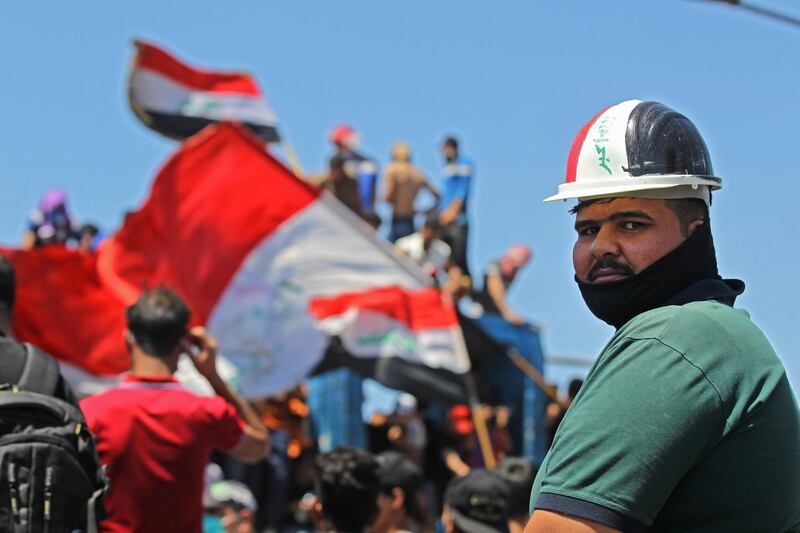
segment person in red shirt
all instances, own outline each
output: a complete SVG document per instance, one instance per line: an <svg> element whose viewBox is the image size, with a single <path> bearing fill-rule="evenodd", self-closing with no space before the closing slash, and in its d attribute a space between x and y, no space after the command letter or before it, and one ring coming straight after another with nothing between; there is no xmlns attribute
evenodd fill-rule
<svg viewBox="0 0 800 533"><path fill-rule="evenodd" d="M111 487L106 499L108 518L100 523L103 532L201 532L203 477L212 449L224 450L241 461L256 462L269 452L267 433L256 412L219 377L215 367L216 341L202 328L188 329L190 313L185 303L173 292L165 287L143 293L127 311L128 328L125 338L131 357L131 370L123 382L101 394L83 399L81 406L91 430L96 435L98 453L111 481ZM216 393L215 397L199 396L184 388L173 376L181 353L188 354L199 372L207 379Z"/></svg>

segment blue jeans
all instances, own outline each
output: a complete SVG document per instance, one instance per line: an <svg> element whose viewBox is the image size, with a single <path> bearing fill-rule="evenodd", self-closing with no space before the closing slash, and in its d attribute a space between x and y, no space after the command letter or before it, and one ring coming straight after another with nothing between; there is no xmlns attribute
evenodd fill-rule
<svg viewBox="0 0 800 533"><path fill-rule="evenodd" d="M413 216L393 216L391 222L390 231L388 239L393 243L403 237L413 234L415 231Z"/></svg>
<svg viewBox="0 0 800 533"><path fill-rule="evenodd" d="M468 225L465 221L464 223L453 222L441 228L439 238L451 247L451 261L462 269L463 274L470 275L467 262L467 253Z"/></svg>

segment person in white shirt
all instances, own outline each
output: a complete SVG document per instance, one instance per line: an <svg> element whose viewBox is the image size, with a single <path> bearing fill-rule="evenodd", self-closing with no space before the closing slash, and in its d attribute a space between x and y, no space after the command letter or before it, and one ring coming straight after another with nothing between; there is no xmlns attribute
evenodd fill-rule
<svg viewBox="0 0 800 533"><path fill-rule="evenodd" d="M410 235L397 240L396 245L397 250L419 265L427 274L439 281L442 277L446 276L445 289L451 291L459 286L462 270L451 261L451 247L438 238L441 225L435 216L430 216L426 220L421 230Z"/></svg>

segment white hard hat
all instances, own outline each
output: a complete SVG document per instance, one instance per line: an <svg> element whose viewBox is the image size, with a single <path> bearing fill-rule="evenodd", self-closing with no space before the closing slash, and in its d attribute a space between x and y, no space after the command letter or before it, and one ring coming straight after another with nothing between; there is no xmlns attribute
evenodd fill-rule
<svg viewBox="0 0 800 533"><path fill-rule="evenodd" d="M628 100L603 110L583 126L573 142L568 159L565 182L558 186L558 193L545 199L545 202L575 198L586 199L624 196L642 198L700 198L710 205L710 191L721 188L721 179L714 176L707 148L697 129L688 118L660 103Z"/></svg>

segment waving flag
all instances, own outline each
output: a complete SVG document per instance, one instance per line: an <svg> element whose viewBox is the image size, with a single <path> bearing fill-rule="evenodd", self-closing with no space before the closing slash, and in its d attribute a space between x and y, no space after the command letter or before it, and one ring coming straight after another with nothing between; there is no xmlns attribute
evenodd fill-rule
<svg viewBox="0 0 800 533"><path fill-rule="evenodd" d="M453 359L454 347L458 354L464 350L458 318L452 305L434 288L407 290L395 286L352 293L341 293L332 297L317 297L311 301L310 312L319 322L320 329L330 334L339 336L346 350L355 357L371 357L376 353L391 356L397 356L432 367L443 367L462 373L469 370L467 359Z"/></svg>
<svg viewBox="0 0 800 533"><path fill-rule="evenodd" d="M453 306L439 292L425 286L424 277L399 262L388 248L382 248L367 225L332 197L298 179L265 151L262 141L240 126L221 124L209 128L187 141L161 170L143 207L127 218L123 227L102 245L96 256L55 247L10 253L19 271L19 304L14 311L16 334L92 375L114 375L128 369L128 357L122 341L123 311L143 290L163 283L172 287L189 302L195 322L207 325L219 340L220 351L239 368L242 392L252 398L284 390L296 384L322 360L332 335L337 335L360 371L402 387L402 374L435 388L443 376L459 376L470 368Z"/></svg>
<svg viewBox="0 0 800 533"><path fill-rule="evenodd" d="M129 98L132 109L145 125L168 137L183 139L193 135L212 122L223 121L241 122L267 142L280 142L276 117L253 77L245 73L208 71L190 67L155 45L135 40L136 53L129 79Z"/></svg>

